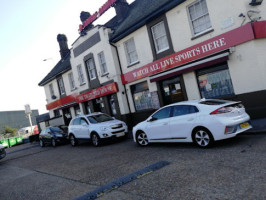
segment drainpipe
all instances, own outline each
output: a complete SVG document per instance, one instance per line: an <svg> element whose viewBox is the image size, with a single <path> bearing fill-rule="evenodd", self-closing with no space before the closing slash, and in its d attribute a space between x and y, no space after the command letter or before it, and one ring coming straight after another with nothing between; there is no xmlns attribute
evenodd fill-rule
<svg viewBox="0 0 266 200"><path fill-rule="evenodd" d="M110 45L114 47L115 48L118 59L120 71L120 72L122 76L122 70L120 58L118 52L117 46L116 46L110 42ZM125 85L124 86L123 84L126 97L127 103L129 109L129 113L131 113L131 109L129 103L128 97Z"/></svg>

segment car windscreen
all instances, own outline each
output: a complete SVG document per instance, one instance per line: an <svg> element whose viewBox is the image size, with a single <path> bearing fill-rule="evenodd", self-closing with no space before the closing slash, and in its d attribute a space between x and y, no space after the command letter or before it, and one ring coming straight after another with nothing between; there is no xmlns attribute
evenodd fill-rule
<svg viewBox="0 0 266 200"><path fill-rule="evenodd" d="M51 127L51 129L50 127L51 131L56 132L63 133L63 130L59 129L61 128L55 127Z"/></svg>
<svg viewBox="0 0 266 200"><path fill-rule="evenodd" d="M105 114L101 114L97 115L89 116L87 117L89 121L89 122L94 124L96 123L100 123L102 122L114 120L113 118Z"/></svg>

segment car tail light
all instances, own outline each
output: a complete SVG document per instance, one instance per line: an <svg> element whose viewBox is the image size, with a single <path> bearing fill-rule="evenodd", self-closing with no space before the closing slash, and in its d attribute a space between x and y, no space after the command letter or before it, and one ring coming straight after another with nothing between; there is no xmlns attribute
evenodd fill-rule
<svg viewBox="0 0 266 200"><path fill-rule="evenodd" d="M232 111L232 109L228 107L222 107L210 113L210 115L218 114L222 114L227 113Z"/></svg>

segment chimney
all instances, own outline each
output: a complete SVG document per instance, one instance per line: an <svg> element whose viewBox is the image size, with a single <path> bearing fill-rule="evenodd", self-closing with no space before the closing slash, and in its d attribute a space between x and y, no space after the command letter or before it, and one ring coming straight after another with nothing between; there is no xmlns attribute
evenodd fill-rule
<svg viewBox="0 0 266 200"><path fill-rule="evenodd" d="M128 12L129 10L129 5L126 0L117 0L114 6L116 13L117 21L119 22L124 19L124 18Z"/></svg>
<svg viewBox="0 0 266 200"><path fill-rule="evenodd" d="M61 59L63 59L69 52L69 50L67 42L67 37L63 34L58 34L57 36L57 40L59 44L60 50Z"/></svg>
<svg viewBox="0 0 266 200"><path fill-rule="evenodd" d="M88 19L91 15L89 12L82 11L80 14L80 19L82 23ZM85 30L89 30L89 29L93 28L93 25L91 24L85 28Z"/></svg>

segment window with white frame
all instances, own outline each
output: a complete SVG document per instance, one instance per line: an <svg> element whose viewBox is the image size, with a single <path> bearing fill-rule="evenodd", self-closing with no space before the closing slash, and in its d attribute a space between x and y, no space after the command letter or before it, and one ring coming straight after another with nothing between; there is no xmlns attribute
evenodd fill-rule
<svg viewBox="0 0 266 200"><path fill-rule="evenodd" d="M77 67L78 73L78 77L80 84L81 85L85 83L84 75L81 65L78 65Z"/></svg>
<svg viewBox="0 0 266 200"><path fill-rule="evenodd" d="M92 59L90 59L86 61L86 65L88 70L90 80L92 80L96 78L96 69Z"/></svg>
<svg viewBox="0 0 266 200"><path fill-rule="evenodd" d="M58 83L60 95L64 95L65 93L65 89L63 81L63 78L60 78L56 81L58 81Z"/></svg>
<svg viewBox="0 0 266 200"><path fill-rule="evenodd" d="M104 52L100 52L98 55L99 62L101 70L102 75L104 75L108 73L106 62L104 54Z"/></svg>
<svg viewBox="0 0 266 200"><path fill-rule="evenodd" d="M163 21L161 21L161 22L151 27L152 34L155 47L156 51L156 53L160 53L164 51L169 49L169 45L166 33L165 26Z"/></svg>
<svg viewBox="0 0 266 200"><path fill-rule="evenodd" d="M128 60L128 65L131 65L137 62L138 62L138 57L134 41L134 39L132 38L128 40L124 43L125 50L126 52L127 62Z"/></svg>
<svg viewBox="0 0 266 200"><path fill-rule="evenodd" d="M208 10L206 2L206 0L198 0L200 1L196 1L194 4L189 6L188 9L191 24L191 28L192 26L194 36L198 35L207 31L211 29L212 28Z"/></svg>
<svg viewBox="0 0 266 200"><path fill-rule="evenodd" d="M68 74L69 82L71 90L74 90L76 88L74 79L73 74L72 72Z"/></svg>
<svg viewBox="0 0 266 200"><path fill-rule="evenodd" d="M54 89L52 84L49 84L49 88L51 97L55 96Z"/></svg>

